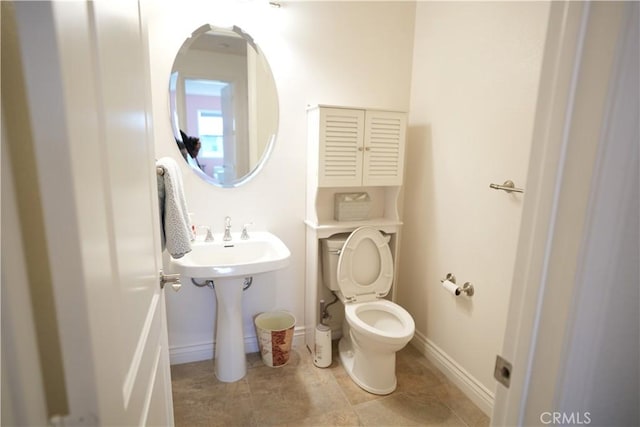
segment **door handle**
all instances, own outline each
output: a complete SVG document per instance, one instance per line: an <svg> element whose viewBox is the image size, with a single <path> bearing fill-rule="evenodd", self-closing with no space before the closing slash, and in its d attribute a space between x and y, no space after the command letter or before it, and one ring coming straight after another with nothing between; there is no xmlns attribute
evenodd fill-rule
<svg viewBox="0 0 640 427"><path fill-rule="evenodd" d="M170 284L173 290L177 292L181 289L182 285L180 281L180 274L164 274L161 269L159 273L160 279L160 286L163 290L166 284Z"/></svg>

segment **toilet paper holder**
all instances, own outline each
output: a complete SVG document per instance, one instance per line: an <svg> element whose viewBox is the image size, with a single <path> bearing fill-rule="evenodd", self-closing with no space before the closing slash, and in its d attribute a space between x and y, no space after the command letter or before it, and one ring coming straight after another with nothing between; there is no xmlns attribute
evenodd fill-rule
<svg viewBox="0 0 640 427"><path fill-rule="evenodd" d="M466 294L466 296L470 297L474 295L475 290L473 285L469 282L465 282L462 287L458 286L455 292L455 295L458 296L462 293ZM442 283L446 281L456 284L456 280L455 276L451 273L447 273L446 277L440 280Z"/></svg>

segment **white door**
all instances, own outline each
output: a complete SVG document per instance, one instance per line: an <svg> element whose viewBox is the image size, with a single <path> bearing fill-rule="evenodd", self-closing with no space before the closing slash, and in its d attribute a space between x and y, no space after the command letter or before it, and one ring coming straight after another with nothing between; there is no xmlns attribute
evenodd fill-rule
<svg viewBox="0 0 640 427"><path fill-rule="evenodd" d="M61 2L15 2L16 17L24 69L27 102L31 119L31 129L24 129L32 137L44 227L48 268L54 301L59 346L40 340L40 359L61 358L61 381L43 374L50 417L58 414L63 424L136 425L173 425L163 290L159 288L160 252L156 180L150 118L150 92L146 32L135 1Z"/></svg>
<svg viewBox="0 0 640 427"><path fill-rule="evenodd" d="M533 146L509 312L502 355L512 364L509 388L498 383L492 425L638 425L640 320L638 316L639 293L637 264L639 255L638 214L639 193L638 160L639 75L638 67L640 7L634 2L559 2L552 5L534 133Z"/></svg>

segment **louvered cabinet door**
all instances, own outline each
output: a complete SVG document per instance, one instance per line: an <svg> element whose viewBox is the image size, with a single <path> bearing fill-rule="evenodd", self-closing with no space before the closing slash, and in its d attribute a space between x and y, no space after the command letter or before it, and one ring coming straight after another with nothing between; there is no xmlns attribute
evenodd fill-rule
<svg viewBox="0 0 640 427"><path fill-rule="evenodd" d="M320 108L320 130L318 185L322 187L337 187L362 186L363 149L365 110L334 108Z"/></svg>
<svg viewBox="0 0 640 427"><path fill-rule="evenodd" d="M402 185L406 129L406 113L398 112L374 111L367 111L365 123L363 173L363 186L397 186Z"/></svg>

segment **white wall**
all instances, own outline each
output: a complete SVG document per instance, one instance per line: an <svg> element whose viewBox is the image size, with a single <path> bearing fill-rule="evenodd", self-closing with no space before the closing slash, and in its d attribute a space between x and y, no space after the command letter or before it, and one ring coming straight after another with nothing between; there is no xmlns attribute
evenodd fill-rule
<svg viewBox="0 0 640 427"><path fill-rule="evenodd" d="M548 9L548 3L500 2L418 2L416 12L413 71L404 202L404 226L400 261L398 302L409 310L416 322L415 344L451 376L487 413L493 403L494 381L492 377L495 356L501 349L507 313L523 197L489 189L489 184L513 180L518 187L526 187L526 176ZM453 273L460 284L469 281L476 287L473 298L451 296L440 287L440 280L448 273Z"/></svg>
<svg viewBox="0 0 640 427"><path fill-rule="evenodd" d="M292 311L302 324L304 317L304 236L306 160L306 106L319 103L384 108L408 111L413 38L414 4L406 2L393 3L363 2L286 2L281 9L270 8L263 2L160 2L143 0L143 13L149 24L156 157L170 156L179 159L170 125L168 106L168 80L174 57L184 40L194 29L207 22L218 26L223 21L240 26L253 37L268 58L276 80L280 105L280 124L275 148L265 168L254 180L237 189L216 188L202 181L185 167L183 171L189 208L194 213L196 224L211 225L220 233L226 215L231 216L236 232L246 222L254 221L254 229L267 229L280 237L292 251L291 266L281 271L254 277L254 284L244 295L245 343L256 348L252 317L259 312L281 308ZM180 293L167 293L169 336L173 362L209 358L214 333L215 303L213 292L186 284Z"/></svg>

